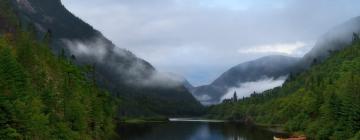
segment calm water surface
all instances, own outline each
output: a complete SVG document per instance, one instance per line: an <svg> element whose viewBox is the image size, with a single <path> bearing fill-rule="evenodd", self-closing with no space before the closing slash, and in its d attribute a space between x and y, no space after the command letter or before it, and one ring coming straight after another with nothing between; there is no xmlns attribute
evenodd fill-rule
<svg viewBox="0 0 360 140"><path fill-rule="evenodd" d="M157 123L135 124L123 124L118 128L118 132L120 136L120 139L129 140L272 140L274 135L279 135L260 128L248 126L245 125L227 122L202 120L203 121L195 120L178 120L164 123Z"/></svg>

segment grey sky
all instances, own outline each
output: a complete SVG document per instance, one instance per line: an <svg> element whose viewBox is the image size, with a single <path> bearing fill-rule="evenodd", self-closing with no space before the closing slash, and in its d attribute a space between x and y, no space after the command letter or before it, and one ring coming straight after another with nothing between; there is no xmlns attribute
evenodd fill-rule
<svg viewBox="0 0 360 140"><path fill-rule="evenodd" d="M173 73L186 77L193 85L200 85L210 83L223 72L234 65L263 56L271 54L283 54L293 56L301 56L311 48L317 38L334 26L360 14L360 0L85 0L62 0L65 6L76 15L95 27L118 46L129 50L153 64L160 71Z"/></svg>

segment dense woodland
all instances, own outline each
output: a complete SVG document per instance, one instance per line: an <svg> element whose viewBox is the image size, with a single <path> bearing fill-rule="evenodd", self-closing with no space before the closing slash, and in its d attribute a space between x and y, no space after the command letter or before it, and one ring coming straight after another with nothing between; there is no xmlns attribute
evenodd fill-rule
<svg viewBox="0 0 360 140"><path fill-rule="evenodd" d="M259 125L276 126L282 127L289 132L304 134L313 139L332 139L336 140L345 139L352 139L356 140L360 139L360 43L358 34L354 34L352 45L340 51L328 51L332 54L328 59L323 62L314 61L310 69L298 74L291 74L283 86L260 93L254 93L249 97L237 100L228 100L224 103L220 105L210 107L208 117L215 118L226 119L251 123L255 123Z"/></svg>
<svg viewBox="0 0 360 140"><path fill-rule="evenodd" d="M157 98L175 90L153 89L133 89L129 87L122 87L121 92L127 96L122 97L122 102L97 86L94 67L90 66L77 66L73 64L75 57L68 59L63 53L57 56L52 53L49 47L52 41L52 35L51 31L44 34L39 34L31 23L21 22L10 5L10 0L0 0L0 139L110 139L114 134L114 118L120 116L144 118L159 117L175 115L193 114L198 115L203 112L203 107L196 102L189 103L184 100L177 101L182 96L173 96L169 98L177 103L172 102L167 98ZM360 45L359 36L354 34L353 44L342 51L328 51L332 54L325 62L314 60L311 68L301 73L289 75L288 79L283 86L260 93L254 93L249 97L237 100L227 100L222 104L209 107L208 117L213 118L255 123L260 125L279 126L289 132L302 133L314 139L360 139ZM178 88L178 93L185 93L184 88ZM157 94L153 97L145 96L150 94Z"/></svg>
<svg viewBox="0 0 360 140"><path fill-rule="evenodd" d="M54 56L48 46L51 41L51 32L38 38L39 35L33 30L33 26L22 24L9 5L9 1L5 0L1 0L0 3L0 139L104 139L108 139L113 136L115 127L113 122L115 114L115 105L116 101L112 100L108 93L98 88L93 80L84 75L91 75L92 71L91 67L78 67L62 56Z"/></svg>

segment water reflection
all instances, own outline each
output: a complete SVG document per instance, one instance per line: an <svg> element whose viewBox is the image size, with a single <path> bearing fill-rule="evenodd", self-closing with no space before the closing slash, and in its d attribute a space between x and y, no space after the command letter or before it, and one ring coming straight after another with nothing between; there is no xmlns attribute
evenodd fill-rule
<svg viewBox="0 0 360 140"><path fill-rule="evenodd" d="M120 136L120 139L131 140L267 140L271 140L275 134L271 132L255 127L247 126L240 124L221 122L213 123L205 122L169 122L167 123L157 123L135 124L123 124L118 128L118 132Z"/></svg>

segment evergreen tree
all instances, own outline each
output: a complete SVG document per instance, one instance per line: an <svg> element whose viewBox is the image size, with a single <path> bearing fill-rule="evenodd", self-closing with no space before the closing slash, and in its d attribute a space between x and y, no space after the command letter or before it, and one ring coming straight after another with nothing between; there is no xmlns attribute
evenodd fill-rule
<svg viewBox="0 0 360 140"><path fill-rule="evenodd" d="M233 98L233 102L237 102L238 99L236 91L234 91Z"/></svg>

